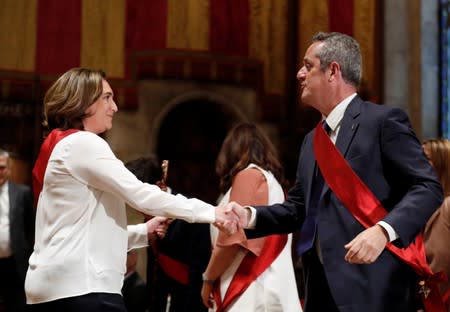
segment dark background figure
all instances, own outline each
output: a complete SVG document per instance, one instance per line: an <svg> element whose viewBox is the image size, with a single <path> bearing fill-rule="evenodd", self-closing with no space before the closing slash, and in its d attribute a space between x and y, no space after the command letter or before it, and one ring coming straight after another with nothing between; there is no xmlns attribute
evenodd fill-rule
<svg viewBox="0 0 450 312"><path fill-rule="evenodd" d="M10 169L11 163L9 153L4 150L0 149L0 298L3 302L4 307L6 312L20 312L25 310L25 300L24 284L29 258L33 244L35 211L33 207L33 196L30 187L14 183L9 181Z"/></svg>
<svg viewBox="0 0 450 312"><path fill-rule="evenodd" d="M147 249L147 286L150 296L149 311L165 312L169 304L169 312L193 311L198 312L208 311L201 301L202 274L208 263L211 253L209 224L190 224L182 220L174 220L169 226L165 237L154 244ZM128 169L136 175L141 181L154 184L160 182L163 175L161 165L155 156L143 157L130 161L125 164ZM168 192L175 193L171 188L167 187Z"/></svg>
<svg viewBox="0 0 450 312"><path fill-rule="evenodd" d="M147 311L148 303L149 299L147 287L146 283L136 270L136 265L138 258L138 253L134 250L130 250L127 255L127 271L125 277L123 286L122 291L124 302L128 312L143 312Z"/></svg>
<svg viewBox="0 0 450 312"><path fill-rule="evenodd" d="M195 311L197 312L208 311L202 302L200 293L203 282L201 276L207 265L211 254L210 233L208 224L190 224L182 220L174 220L170 225L165 238L160 241L158 247L159 252L180 264L178 267L179 271L174 271L175 266L171 266L172 271L163 270L160 263L158 271L158 300L155 311L161 312L165 311L168 303L170 312L182 312ZM187 276L187 280L182 281L182 276ZM169 295L170 297L170 303L166 302Z"/></svg>

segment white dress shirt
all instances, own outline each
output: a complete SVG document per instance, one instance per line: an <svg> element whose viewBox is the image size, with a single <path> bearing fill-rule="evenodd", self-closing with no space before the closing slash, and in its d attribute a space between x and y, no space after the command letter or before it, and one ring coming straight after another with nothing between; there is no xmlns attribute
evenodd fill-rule
<svg viewBox="0 0 450 312"><path fill-rule="evenodd" d="M11 256L12 254L10 243L10 221L9 214L10 210L9 197L9 186L7 180L0 188L0 258L6 258Z"/></svg>

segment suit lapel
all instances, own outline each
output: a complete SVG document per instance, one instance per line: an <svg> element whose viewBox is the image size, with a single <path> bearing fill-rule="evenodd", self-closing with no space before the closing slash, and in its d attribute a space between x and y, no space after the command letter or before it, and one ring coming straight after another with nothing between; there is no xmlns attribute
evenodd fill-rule
<svg viewBox="0 0 450 312"><path fill-rule="evenodd" d="M343 156L345 157L353 138L357 131L359 126L359 117L361 109L361 105L362 101L357 95L350 103L347 108L342 119L341 124L336 142L336 146Z"/></svg>
<svg viewBox="0 0 450 312"><path fill-rule="evenodd" d="M335 146L339 150L341 154L345 157L345 156L358 129L359 125L359 118L361 107L362 100L357 95L350 103L347 108L342 119L338 135ZM327 183L325 183L321 196L329 190L329 187Z"/></svg>

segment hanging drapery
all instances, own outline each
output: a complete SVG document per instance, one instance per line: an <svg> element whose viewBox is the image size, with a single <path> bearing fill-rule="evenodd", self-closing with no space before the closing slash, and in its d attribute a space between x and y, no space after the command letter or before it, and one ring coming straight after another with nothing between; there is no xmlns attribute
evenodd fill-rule
<svg viewBox="0 0 450 312"><path fill-rule="evenodd" d="M177 1L173 0L112 0L107 2L100 0L75 0L69 1L47 0L5 0L0 15L0 46L10 47L0 53L0 70L14 70L32 73L51 78L60 74L72 67L83 66L100 68L106 71L110 79L133 81L136 70L136 54L158 51L203 53L223 58L233 62L233 57L244 58L262 64L263 70L261 77L263 93L278 96L286 96L288 82L296 78L290 76L288 66L299 66L312 35L317 31L340 31L353 36L360 42L364 60L363 87L371 99L379 94L379 73L378 58L379 52L377 20L377 0L297 0L298 29L295 43L288 40L288 23L290 16L287 0L248 0L244 1L202 0ZM181 59L176 69L183 73L193 74L208 69ZM298 51L296 64L289 64L286 60L289 51L296 46ZM252 73L243 67L231 69L243 79ZM218 73L226 64L215 64L212 76L220 78ZM162 61L145 66L160 67ZM203 79L210 77L203 74Z"/></svg>

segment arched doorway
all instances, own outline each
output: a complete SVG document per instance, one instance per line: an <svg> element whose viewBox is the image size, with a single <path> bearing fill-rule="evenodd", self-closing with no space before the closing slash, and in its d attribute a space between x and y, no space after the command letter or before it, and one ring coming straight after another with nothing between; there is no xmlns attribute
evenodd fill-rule
<svg viewBox="0 0 450 312"><path fill-rule="evenodd" d="M215 171L215 162L222 143L228 131L238 119L234 114L226 110L225 106L207 99L190 99L175 106L172 110L168 112L161 124L159 131L156 150L160 159L166 159L170 160L169 169L168 184L176 191L188 197L195 197L214 204L220 194L218 189L219 181Z"/></svg>

